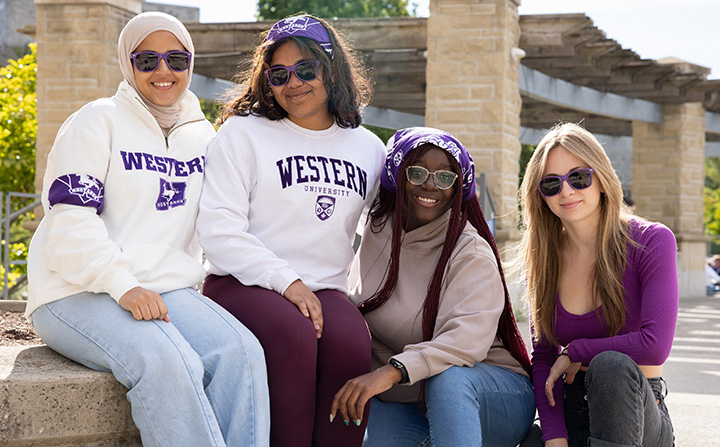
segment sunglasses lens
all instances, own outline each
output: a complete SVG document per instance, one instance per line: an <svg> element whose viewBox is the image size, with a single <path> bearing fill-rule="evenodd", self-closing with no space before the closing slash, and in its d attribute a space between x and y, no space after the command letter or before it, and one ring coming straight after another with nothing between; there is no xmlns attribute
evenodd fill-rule
<svg viewBox="0 0 720 447"><path fill-rule="evenodd" d="M541 193L545 196L553 196L559 193L562 187L562 180L558 177L546 177L541 180L539 184L539 188Z"/></svg>
<svg viewBox="0 0 720 447"><path fill-rule="evenodd" d="M170 52L167 56L167 61L169 68L175 71L182 71L186 70L189 66L190 59L187 53L179 52Z"/></svg>
<svg viewBox="0 0 720 447"><path fill-rule="evenodd" d="M295 72L299 79L305 81L311 81L317 77L316 68L317 65L315 61L309 61L300 63L295 66Z"/></svg>
<svg viewBox="0 0 720 447"><path fill-rule="evenodd" d="M135 55L135 65L138 70L142 72L149 72L154 70L157 68L159 60L159 55L152 53L143 53Z"/></svg>
<svg viewBox="0 0 720 447"><path fill-rule="evenodd" d="M592 170L588 169L580 169L570 173L565 176L551 176L541 179L539 186L540 191L544 197L548 197L556 195L561 191L564 179L566 180L571 187L576 190L581 190L590 187L592 183Z"/></svg>
<svg viewBox="0 0 720 447"><path fill-rule="evenodd" d="M288 69L280 67L272 68L268 71L267 77L270 83L274 86L281 86L288 82L289 74Z"/></svg>
<svg viewBox="0 0 720 447"><path fill-rule="evenodd" d="M450 171L436 171L434 175L435 185L440 189L447 189L451 187L454 183L458 175Z"/></svg>
<svg viewBox="0 0 720 447"><path fill-rule="evenodd" d="M423 184L427 180L429 173L426 169L419 167L411 167L406 170L408 181L412 184L418 186Z"/></svg>
<svg viewBox="0 0 720 447"><path fill-rule="evenodd" d="M169 68L174 71L178 72L187 70L190 63L190 57L187 53L179 51L172 51L166 54L161 54L154 52L145 52L134 54L134 61L136 69L142 72L151 72L157 69L159 64L159 60L164 57Z"/></svg>
<svg viewBox="0 0 720 447"><path fill-rule="evenodd" d="M578 170L571 173L568 177L568 181L574 189L583 189L587 188L591 185L592 181L592 176L590 170Z"/></svg>

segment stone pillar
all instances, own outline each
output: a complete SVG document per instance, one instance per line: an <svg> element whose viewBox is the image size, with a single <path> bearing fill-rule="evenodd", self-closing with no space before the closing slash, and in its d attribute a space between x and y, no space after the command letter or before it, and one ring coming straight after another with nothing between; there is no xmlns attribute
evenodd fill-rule
<svg viewBox="0 0 720 447"><path fill-rule="evenodd" d="M518 219L517 202L520 144L520 121L521 99L519 91L519 60L511 56L512 49L518 45L520 34L518 11L519 0L431 0L428 22L426 112L425 125L448 131L460 139L474 157L477 173L486 173L489 187L496 206L495 235L500 248L518 239L517 225Z"/></svg>
<svg viewBox="0 0 720 447"><path fill-rule="evenodd" d="M663 121L658 124L637 121L633 121L633 157L632 196L636 203L637 214L665 224L675 233L678 243L678 273L681 298L705 296L705 276L704 269L707 238L703 234L703 199L705 131L705 111L701 103L663 106Z"/></svg>
<svg viewBox="0 0 720 447"><path fill-rule="evenodd" d="M85 104L96 99L113 95L122 79L117 59L117 39L122 28L131 17L141 12L142 0L34 0L36 8L37 73L38 130L37 134L35 190L40 193L48 155L59 128L66 118ZM36 220L40 219L42 211L37 209Z"/></svg>

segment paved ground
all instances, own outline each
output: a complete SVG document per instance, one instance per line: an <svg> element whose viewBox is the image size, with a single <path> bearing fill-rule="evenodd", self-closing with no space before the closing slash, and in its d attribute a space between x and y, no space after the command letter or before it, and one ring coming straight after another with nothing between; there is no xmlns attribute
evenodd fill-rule
<svg viewBox="0 0 720 447"><path fill-rule="evenodd" d="M668 383L669 393L666 400L675 429L677 447L720 447L720 295L707 297L681 300L677 328L672 351L664 369L664 377Z"/></svg>
<svg viewBox="0 0 720 447"><path fill-rule="evenodd" d="M666 401L674 426L676 438L676 447L720 447L720 294L706 297L681 299L677 329L670 357L665 365L663 375L668 384L669 391ZM519 326L527 341L529 336L526 322L519 322Z"/></svg>

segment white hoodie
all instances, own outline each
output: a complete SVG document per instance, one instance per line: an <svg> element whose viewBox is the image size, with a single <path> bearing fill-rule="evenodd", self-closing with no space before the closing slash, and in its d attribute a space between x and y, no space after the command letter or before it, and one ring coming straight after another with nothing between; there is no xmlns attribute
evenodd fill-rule
<svg viewBox="0 0 720 447"><path fill-rule="evenodd" d="M209 273L220 275L233 275L243 284L260 286L282 294L293 281L300 278L311 290L332 289L347 293L347 275L354 255L352 246L361 214L374 200L386 154L385 147L379 138L364 128L341 128L336 124L325 130L316 131L303 128L286 119L275 121L256 116L234 116L225 122L208 148L207 168L198 221L199 239L210 263Z"/></svg>
<svg viewBox="0 0 720 447"><path fill-rule="evenodd" d="M138 285L160 293L195 285L203 279L204 271L200 262L201 252L196 238L195 223L204 171L204 155L214 130L201 111L197 98L189 90L181 103L180 119L166 139L157 122L128 83L124 80L113 97L100 99L86 105L67 119L59 131L49 157L43 184L42 201L45 214L31 242L28 259L29 296L26 312L28 316L39 306L81 292L107 293L116 300Z"/></svg>

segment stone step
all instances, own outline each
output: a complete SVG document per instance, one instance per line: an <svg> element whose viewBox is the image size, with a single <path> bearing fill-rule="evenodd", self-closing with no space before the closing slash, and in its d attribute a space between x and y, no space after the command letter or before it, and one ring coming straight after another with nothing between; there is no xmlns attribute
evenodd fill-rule
<svg viewBox="0 0 720 447"><path fill-rule="evenodd" d="M126 398L127 389L115 380L111 373L94 371L65 358L45 346L10 346L0 348L0 445L8 447L40 446L123 447L141 447L139 433L131 418L130 405Z"/></svg>

